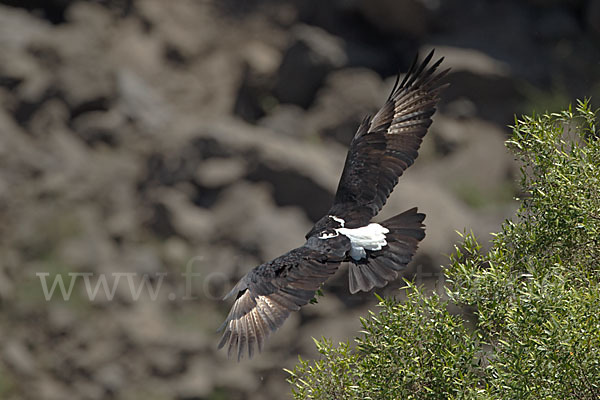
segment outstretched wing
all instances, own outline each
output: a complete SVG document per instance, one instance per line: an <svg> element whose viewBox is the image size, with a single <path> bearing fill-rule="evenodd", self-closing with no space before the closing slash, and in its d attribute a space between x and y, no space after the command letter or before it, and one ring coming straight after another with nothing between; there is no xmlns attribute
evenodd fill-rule
<svg viewBox="0 0 600 400"><path fill-rule="evenodd" d="M309 239L306 244L252 270L242 278L225 298L236 295L236 300L226 319L219 330L224 332L218 347L221 348L228 344L228 356L236 353L239 361L247 349L249 358L253 357L255 344L261 352L264 341L270 334L280 327L292 311L296 311L311 300L315 295L316 290L334 273L350 248L350 241L345 237L341 235L328 239L320 239L316 237Z"/></svg>
<svg viewBox="0 0 600 400"><path fill-rule="evenodd" d="M446 85L440 85L440 80L449 70L435 73L443 58L428 67L433 55L433 50L419 65L416 58L400 85L398 79L385 105L372 117L365 118L351 142L333 205L328 214L344 219L347 227L353 228L365 225L380 211L397 182L399 177L414 161L418 155L418 150L430 124L439 98L439 92Z"/></svg>

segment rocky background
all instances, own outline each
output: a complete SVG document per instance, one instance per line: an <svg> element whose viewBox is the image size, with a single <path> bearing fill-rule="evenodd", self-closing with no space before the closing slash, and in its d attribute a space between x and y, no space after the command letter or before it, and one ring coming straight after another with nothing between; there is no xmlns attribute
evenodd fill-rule
<svg viewBox="0 0 600 400"><path fill-rule="evenodd" d="M360 328L358 317L374 306L372 293L349 297L345 270L329 283L317 306L309 306L292 316L259 357L237 364L215 349L219 337L215 332L232 304L218 300L247 270L302 243L304 234L330 205L350 139L364 114L375 111L386 99L398 69L405 72L415 54L435 47L451 70L448 87L416 164L405 174L381 217L391 216L416 205L427 214L427 236L407 276L440 291L440 269L461 231L473 229L484 243L515 210L517 165L503 147L514 113L559 109L580 96L600 96L600 0L448 0L336 0L332 1L206 0L1 0L0 7L0 399L271 399L289 397L283 367L292 368L298 356L317 357L311 337L352 338ZM89 274L92 287L104 276L110 285L122 274L113 297L100 290L92 301L80 274L68 302L56 291L50 301L45 300L40 273L46 273L49 287L56 276L63 277L67 288L73 273ZM155 298L146 286L136 299L128 283L129 276L134 284L160 285ZM399 281L381 293L398 294Z"/></svg>

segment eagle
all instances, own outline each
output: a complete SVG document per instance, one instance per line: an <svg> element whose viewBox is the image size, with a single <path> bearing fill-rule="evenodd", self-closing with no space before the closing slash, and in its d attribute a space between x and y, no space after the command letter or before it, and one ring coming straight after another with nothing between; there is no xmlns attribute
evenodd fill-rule
<svg viewBox="0 0 600 400"><path fill-rule="evenodd" d="M374 115L365 117L351 141L333 204L329 210L306 235L306 241L303 245L249 271L223 299L235 297L235 301L226 319L218 330L223 332L218 349L227 345L228 356L237 355L238 362L247 352L249 358L253 357L256 348L261 351L268 336L282 325L290 313L309 303L326 280L335 273L341 263L348 262L349 289L351 293L383 287L396 278L411 260L425 234L423 222L425 215L413 208L380 223L371 222L385 203L404 171L415 162L423 138L431 124L440 92L446 85L440 83L449 70L437 71L444 57L431 64L433 50L419 64L417 56L401 82L399 74L385 105Z"/></svg>

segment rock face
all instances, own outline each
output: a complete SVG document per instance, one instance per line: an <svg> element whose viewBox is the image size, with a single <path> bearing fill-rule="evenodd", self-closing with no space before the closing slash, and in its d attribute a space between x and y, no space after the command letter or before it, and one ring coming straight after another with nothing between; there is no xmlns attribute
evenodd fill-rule
<svg viewBox="0 0 600 400"><path fill-rule="evenodd" d="M332 335L336 341L351 338L360 330L358 319L375 302L372 294L349 296L343 268L325 288L326 297L292 317L255 360L237 365L216 352L217 330L230 305L219 300L247 270L300 244L313 223L330 207L349 142L364 115L378 110L392 88L395 70L406 70L417 48L424 52L435 46L452 69L439 111L414 166L407 171L380 218L386 218L416 205L426 213L427 236L407 274L434 288L444 283L438 266L444 264L459 231L470 228L484 239L514 212L514 177L518 168L502 146L514 113L537 111L585 95L598 99L598 1L528 1L332 1L315 8L316 2L223 2L143 0L70 1L4 0L0 2L0 307L0 333L6 339L0 347L0 397L9 399L282 398L287 389L281 368L293 366L298 356L316 356L310 336ZM382 294L393 294L399 284L392 284Z"/></svg>
<svg viewBox="0 0 600 400"><path fill-rule="evenodd" d="M306 108L311 104L317 91L321 86L326 76L332 71L343 66L348 61L343 46L343 41L330 35L322 29L301 25L294 28L292 32L294 39L284 54L277 75L276 85L274 91L276 98L283 103L291 103Z"/></svg>

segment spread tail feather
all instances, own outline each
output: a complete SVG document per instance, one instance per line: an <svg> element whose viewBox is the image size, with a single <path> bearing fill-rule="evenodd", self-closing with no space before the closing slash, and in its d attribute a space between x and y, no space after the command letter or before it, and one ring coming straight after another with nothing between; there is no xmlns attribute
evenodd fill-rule
<svg viewBox="0 0 600 400"><path fill-rule="evenodd" d="M367 251L367 258L357 262L351 261L349 269L349 289L352 294L361 291L369 291L374 287L383 287L389 282L397 278L398 272L404 269L410 261L417 250L418 244L425 236L423 221L426 215L417 212L417 208L413 208L380 223L390 231L385 235L387 243L381 250L373 251Z"/></svg>

